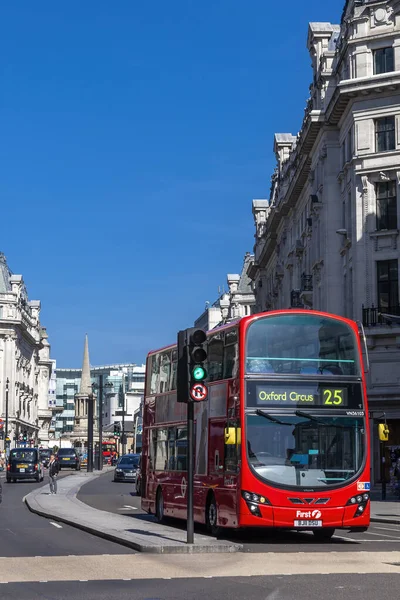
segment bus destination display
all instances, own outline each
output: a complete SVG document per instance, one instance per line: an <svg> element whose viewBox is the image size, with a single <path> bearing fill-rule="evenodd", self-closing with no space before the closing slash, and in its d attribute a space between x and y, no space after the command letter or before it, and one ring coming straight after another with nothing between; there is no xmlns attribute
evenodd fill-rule
<svg viewBox="0 0 400 600"><path fill-rule="evenodd" d="M287 407L294 406L297 408L303 407L332 408L348 408L348 391L347 387L339 386L329 387L325 386L304 388L303 386L290 385L283 387L265 384L256 386L257 406L280 407Z"/></svg>

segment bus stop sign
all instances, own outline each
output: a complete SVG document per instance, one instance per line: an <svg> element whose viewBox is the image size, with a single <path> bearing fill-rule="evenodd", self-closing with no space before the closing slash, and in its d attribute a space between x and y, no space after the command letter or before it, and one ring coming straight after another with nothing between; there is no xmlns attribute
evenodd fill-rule
<svg viewBox="0 0 400 600"><path fill-rule="evenodd" d="M198 401L196 402L205 401L207 398L208 394L208 390L206 386L204 384L200 383L195 383L190 389L190 396L193 401Z"/></svg>

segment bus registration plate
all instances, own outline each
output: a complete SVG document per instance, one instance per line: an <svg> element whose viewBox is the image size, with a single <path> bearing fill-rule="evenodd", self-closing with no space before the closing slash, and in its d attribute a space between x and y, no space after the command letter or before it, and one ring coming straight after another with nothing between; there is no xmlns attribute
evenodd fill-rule
<svg viewBox="0 0 400 600"><path fill-rule="evenodd" d="M297 527L322 527L323 523L322 520L295 520L294 522L294 526Z"/></svg>

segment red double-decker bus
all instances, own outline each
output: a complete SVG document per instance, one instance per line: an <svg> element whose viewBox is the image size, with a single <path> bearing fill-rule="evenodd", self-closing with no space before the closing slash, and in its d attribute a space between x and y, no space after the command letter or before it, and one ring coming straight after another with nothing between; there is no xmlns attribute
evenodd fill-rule
<svg viewBox="0 0 400 600"><path fill-rule="evenodd" d="M103 440L102 445L103 462L104 461L110 461L112 457L117 450L117 446L115 440Z"/></svg>
<svg viewBox="0 0 400 600"><path fill-rule="evenodd" d="M361 532L368 527L370 519L370 467L368 414L363 353L366 349L362 326L344 318L316 311L294 309L264 313L250 316L208 332L208 401L195 404L194 477L194 521L206 524L211 533L217 534L220 528L260 527L311 530L319 540L330 539L337 528ZM142 507L161 521L165 515L186 519L187 463L186 405L176 402L177 349L175 345L150 353L147 358L146 385L143 426L142 471Z"/></svg>

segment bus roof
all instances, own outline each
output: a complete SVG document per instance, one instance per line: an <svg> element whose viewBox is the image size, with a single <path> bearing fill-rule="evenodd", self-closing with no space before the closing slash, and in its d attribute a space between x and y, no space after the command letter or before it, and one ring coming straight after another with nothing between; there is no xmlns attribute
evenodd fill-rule
<svg viewBox="0 0 400 600"><path fill-rule="evenodd" d="M206 332L207 336L234 326L238 324L244 317L241 319L237 319L228 323L218 326L213 329ZM148 356L164 351L175 348L177 345L177 343L176 343L154 350L152 350L148 352Z"/></svg>
<svg viewBox="0 0 400 600"><path fill-rule="evenodd" d="M268 316L272 316L278 314L313 314L319 316L340 320L351 324L355 324L355 322L342 316L311 309L290 308L288 309L281 309L264 312L246 316L236 319L206 332L208 336L218 332L233 327L241 322L254 320ZM174 343L161 348L149 351L147 357L164 351L166 351L177 347L177 343Z"/></svg>

